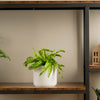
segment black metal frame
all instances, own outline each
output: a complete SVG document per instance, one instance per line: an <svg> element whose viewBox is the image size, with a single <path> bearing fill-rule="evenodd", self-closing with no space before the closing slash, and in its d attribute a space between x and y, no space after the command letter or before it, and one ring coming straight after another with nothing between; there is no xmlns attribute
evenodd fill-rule
<svg viewBox="0 0 100 100"><path fill-rule="evenodd" d="M87 6L85 6L84 13L84 83L86 87L86 94L84 94L84 100L89 100L89 69L88 71L89 67L89 7Z"/></svg>
<svg viewBox="0 0 100 100"><path fill-rule="evenodd" d="M86 7L89 7L89 9L100 9L100 3L57 3L59 4L55 3L49 3L45 4L47 3L41 3L43 4L39 3L27 4L26 2L25 4L23 3L18 4L20 3L16 4L15 4L11 3L13 4L0 4L0 10L34 10L32 9L39 10L43 9L46 10L50 10L48 9L53 10L57 9L55 10L64 9L62 10L68 9L80 9L78 10L83 9Z"/></svg>
<svg viewBox="0 0 100 100"><path fill-rule="evenodd" d="M0 91L0 94L86 94L86 91L84 90L40 90L42 91L38 90L25 90L27 91L23 90L25 91L21 90L20 91L16 90L18 91L14 90L16 91L6 90L4 91Z"/></svg>
<svg viewBox="0 0 100 100"><path fill-rule="evenodd" d="M83 90L73 90L75 91L71 90L73 91L68 90L70 91L63 90L59 91L60 90L56 91L58 90L54 91L50 90L51 91L8 91L10 90L6 91L0 91L0 94L31 94L36 93L37 95L37 93L41 94L45 93L49 94L48 93L54 94L69 93L75 94L82 93L84 94L84 100L89 100L89 9L100 9L100 3L64 3L58 4L54 3L51 3L47 4L0 4L0 10L34 10L32 9L39 10L68 10L66 9L74 10L76 9L81 10L81 8L84 12L84 83L86 87L86 90L82 91Z"/></svg>
<svg viewBox="0 0 100 100"><path fill-rule="evenodd" d="M89 71L92 72L100 72L100 68L89 68Z"/></svg>
<svg viewBox="0 0 100 100"><path fill-rule="evenodd" d="M78 3L74 4L75 3L69 3L65 4L65 3L58 4L52 3L54 4L50 3L52 4L48 3L50 4L0 4L0 10L8 10L12 9L10 10L15 9L13 10L17 9L15 10L21 10L22 8L22 10L26 9L24 10L28 9L26 10L30 9L28 10L33 9L39 10L44 9L44 10L53 9L54 10L55 9L59 10L57 9L82 9L86 6L85 5L83 2L82 4Z"/></svg>

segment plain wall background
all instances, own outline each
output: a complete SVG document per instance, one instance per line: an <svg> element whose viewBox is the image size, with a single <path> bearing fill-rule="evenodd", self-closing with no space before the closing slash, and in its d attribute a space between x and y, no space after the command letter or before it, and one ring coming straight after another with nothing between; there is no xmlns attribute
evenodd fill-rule
<svg viewBox="0 0 100 100"><path fill-rule="evenodd" d="M1 59L0 79L1 82L32 82L33 74L33 72L24 67L23 64L25 60L26 57L31 56L33 55L32 48L39 49L44 48L55 49L57 50L62 49L66 50L66 52L61 59L56 59L60 62L58 63L63 63L65 66L63 74L64 78L62 79L58 77L58 81L69 82L83 82L83 65L79 66L78 60L79 58L78 51L78 45L79 41L78 37L77 37L79 33L78 30L78 12L76 11L59 11L61 10L55 11L50 10L48 11L37 11L33 10L27 11L29 10L25 11L0 11L0 48L6 52L12 58L11 62L5 59ZM74 99L77 98L77 95L70 96L65 94L66 98ZM6 100L6 98L8 97L4 96ZM79 60L82 61L82 60L83 59ZM59 97L58 94L57 97ZM55 97L51 98L54 99L54 98Z"/></svg>
<svg viewBox="0 0 100 100"><path fill-rule="evenodd" d="M57 50L62 49L66 50L66 52L61 59L56 59L60 62L58 63L63 63L65 66L63 74L64 78L62 79L58 77L58 81L69 82L83 82L83 65L79 66L79 52L78 45L79 41L78 36L79 33L78 28L78 12L76 11L68 11L70 10L64 11L59 10L57 11L51 11L53 10L45 11L32 10L28 11L0 11L0 48L6 52L12 58L11 62L5 59L1 59L0 79L1 82L32 82L33 74L33 72L24 67L23 64L25 60L26 57L34 55L33 54L32 49L33 47L38 50L42 48L56 49ZM80 96L78 95L69 96L71 95L65 95L64 98L66 97L66 98L74 100L78 98ZM35 95L34 99L38 99L41 98L46 99L50 97L46 95L43 96L41 94L40 97L36 96ZM14 97L20 99L24 98L27 99L28 95L21 95L17 97ZM61 99L63 95L56 95L51 97L53 98L51 99L59 98ZM8 97L3 95L3 99L8 99ZM33 99L33 95L30 95L30 99ZM9 99L13 98L11 95ZM82 62L82 58L80 61Z"/></svg>
<svg viewBox="0 0 100 100"><path fill-rule="evenodd" d="M0 46L3 50L9 54L12 60L11 62L6 61L2 59L1 62L1 67L2 65L1 71L1 75L0 81L11 82L32 82L32 71L27 70L23 65L24 62L26 57L34 55L33 54L32 49L33 47L38 50L42 48L56 49L57 50L62 49L66 50L66 52L61 59L56 59L60 62L58 63L63 63L65 66L64 70L66 70L62 74L67 77L62 78L64 79L59 78L59 81L75 82L81 82L83 81L82 74L82 66L78 66L78 38L77 36L79 32L78 31L77 24L78 19L77 14L79 12L75 11L37 11L32 10L30 11L0 11L0 39L1 37L0 41L1 45ZM6 70L4 66L8 66L6 68ZM6 71L6 73L3 73L3 71Z"/></svg>
<svg viewBox="0 0 100 100"><path fill-rule="evenodd" d="M33 46L36 50L43 48L55 49L57 50L62 49L66 50L66 52L61 59L57 59L59 62L64 64L65 65L64 72L62 72L62 73L64 77L62 80L58 75L58 81L71 82L83 82L83 60L82 47L83 43L82 38L83 38L83 34L82 23L83 25L82 18L82 11L77 11L73 10L69 11L70 10L64 11L59 11L61 10L55 11L38 11L32 10L28 11L19 11L15 10L17 11L0 11L0 48L6 52L11 58L11 62L5 59L1 59L0 62L0 81L3 82L32 82L32 71L30 71L26 68L23 65L24 62L26 57L31 56L33 55L32 50ZM72 100L81 100L83 99L83 95L76 95L72 94L70 95L66 94L62 95L37 95L33 94L35 95L0 95L0 100L25 100L29 99L30 100L50 100L48 99L57 100L65 99ZM100 30L99 26L100 26L99 20L100 22L100 12L99 10L97 11L90 11L90 60L91 58L91 54L92 50L96 45L100 44L100 38L99 40L100 35L99 34ZM95 87L100 88L99 81L99 79L100 73L90 73L90 85ZM90 88L90 100L96 100L96 96Z"/></svg>

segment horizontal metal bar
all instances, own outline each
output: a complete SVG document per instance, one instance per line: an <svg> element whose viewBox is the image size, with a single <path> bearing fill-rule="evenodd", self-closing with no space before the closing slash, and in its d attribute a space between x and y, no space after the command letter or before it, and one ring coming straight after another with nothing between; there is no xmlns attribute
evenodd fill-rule
<svg viewBox="0 0 100 100"><path fill-rule="evenodd" d="M80 8L66 8L68 9L64 8L0 8L0 10L84 10Z"/></svg>
<svg viewBox="0 0 100 100"><path fill-rule="evenodd" d="M50 10L55 9L57 10L62 9L60 10L65 9L84 9L85 6L87 6L91 9L100 9L100 3L62 3L56 4L58 3L52 3L54 4L51 3L47 4L49 3L45 4L47 3L43 4L44 3L41 4L37 3L39 4L36 3L34 4L0 4L0 10L31 10L35 9L40 10L40 9L47 10L52 9Z"/></svg>
<svg viewBox="0 0 100 100"><path fill-rule="evenodd" d="M0 10L36 10L33 8L0 8Z"/></svg>
<svg viewBox="0 0 100 100"><path fill-rule="evenodd" d="M91 3L88 5L90 8L91 9L100 9L100 3Z"/></svg>
<svg viewBox="0 0 100 100"><path fill-rule="evenodd" d="M33 91L34 90L30 91L24 91L26 90L22 91L11 91L7 90L5 91L0 91L0 94L67 94L65 93L70 94L85 94L86 92L86 90L52 90L54 91L51 90L47 91L49 90L36 91L37 90Z"/></svg>
<svg viewBox="0 0 100 100"><path fill-rule="evenodd" d="M90 68L89 71L92 72L100 72L100 68Z"/></svg>
<svg viewBox="0 0 100 100"><path fill-rule="evenodd" d="M36 9L58 9L56 8L61 9L75 9L75 8L79 9L83 9L85 6L86 5L82 3L78 3L72 4L74 3L69 3L65 4L66 3L62 4L0 4L0 10L7 9L16 9L14 8L19 9L25 8L23 9L30 9L28 8L33 9L33 8Z"/></svg>

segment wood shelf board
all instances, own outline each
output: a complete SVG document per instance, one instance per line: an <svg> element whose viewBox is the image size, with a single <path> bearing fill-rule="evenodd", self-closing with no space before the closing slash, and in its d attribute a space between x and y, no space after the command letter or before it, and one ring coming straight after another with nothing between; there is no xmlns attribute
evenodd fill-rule
<svg viewBox="0 0 100 100"><path fill-rule="evenodd" d="M92 72L100 72L100 65L92 65L92 63L90 63L89 67L89 71Z"/></svg>
<svg viewBox="0 0 100 100"><path fill-rule="evenodd" d="M91 65L88 67L93 68L100 68L100 65Z"/></svg>
<svg viewBox="0 0 100 100"><path fill-rule="evenodd" d="M100 3L100 1L97 1L93 0L89 1L85 0L86 1L82 0L84 1L0 1L0 4L40 4L47 3L45 4L49 3L47 4L52 3Z"/></svg>
<svg viewBox="0 0 100 100"><path fill-rule="evenodd" d="M39 90L37 91L46 90L86 90L86 88L84 84L82 83L59 83L54 87L36 87L31 83L0 83L0 91L7 91L5 90L12 91L17 91L18 89L18 91L22 90L20 91L25 90L29 90L27 91L34 90Z"/></svg>

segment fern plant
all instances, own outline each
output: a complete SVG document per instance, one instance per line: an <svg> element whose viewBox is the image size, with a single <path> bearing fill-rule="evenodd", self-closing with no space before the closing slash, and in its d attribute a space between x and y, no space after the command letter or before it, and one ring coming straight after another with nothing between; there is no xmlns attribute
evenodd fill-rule
<svg viewBox="0 0 100 100"><path fill-rule="evenodd" d="M97 96L97 100L100 100L100 89L98 89L92 88L96 94Z"/></svg>
<svg viewBox="0 0 100 100"><path fill-rule="evenodd" d="M0 52L0 58L8 58L10 61L10 57L5 54L5 51L4 53L1 49Z"/></svg>
<svg viewBox="0 0 100 100"><path fill-rule="evenodd" d="M53 67L57 69L58 73L61 77L62 79L63 77L60 71L62 71L62 67L64 67L64 65L62 64L58 64L58 63L55 59L55 57L63 57L58 53L62 52L66 52L64 50L60 50L56 52L55 51L55 50L44 49L44 48L36 52L35 51L33 47L33 49L34 57L28 57L24 63L25 68L26 67L28 67L29 70L33 70L38 68L42 66L43 66L43 67L40 73L40 77L48 68L48 78L49 78L51 73L53 69Z"/></svg>

